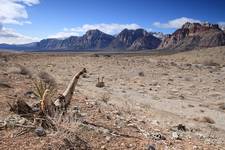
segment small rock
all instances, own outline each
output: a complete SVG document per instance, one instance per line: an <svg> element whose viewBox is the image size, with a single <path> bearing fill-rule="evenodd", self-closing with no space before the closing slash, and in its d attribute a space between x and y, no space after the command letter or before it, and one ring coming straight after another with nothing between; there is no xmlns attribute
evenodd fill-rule
<svg viewBox="0 0 225 150"><path fill-rule="evenodd" d="M106 149L106 146L104 145L100 147L102 148L100 149Z"/></svg>
<svg viewBox="0 0 225 150"><path fill-rule="evenodd" d="M26 119L25 118L21 118L18 122L19 124L24 125L26 123Z"/></svg>
<svg viewBox="0 0 225 150"><path fill-rule="evenodd" d="M3 83L5 82L0 81L0 87L5 88L13 88L7 83Z"/></svg>
<svg viewBox="0 0 225 150"><path fill-rule="evenodd" d="M186 131L187 130L185 125L181 124L180 123L177 127L178 130L182 131Z"/></svg>
<svg viewBox="0 0 225 150"><path fill-rule="evenodd" d="M87 113L80 113L80 116L83 117L87 116Z"/></svg>
<svg viewBox="0 0 225 150"><path fill-rule="evenodd" d="M144 72L139 72L138 75L142 77L144 76Z"/></svg>
<svg viewBox="0 0 225 150"><path fill-rule="evenodd" d="M150 123L157 126L161 123L157 120L154 120Z"/></svg>
<svg viewBox="0 0 225 150"><path fill-rule="evenodd" d="M149 145L147 150L156 150L154 145Z"/></svg>
<svg viewBox="0 0 225 150"><path fill-rule="evenodd" d="M106 136L106 138L105 138L108 143L111 139L111 137L110 136Z"/></svg>
<svg viewBox="0 0 225 150"><path fill-rule="evenodd" d="M133 146L134 145L131 144L127 145L127 148L132 148Z"/></svg>
<svg viewBox="0 0 225 150"><path fill-rule="evenodd" d="M180 136L177 132L173 132L172 134L172 138L177 140L181 140Z"/></svg>
<svg viewBox="0 0 225 150"><path fill-rule="evenodd" d="M109 132L109 130L104 128L102 128L100 129L103 134L108 134Z"/></svg>
<svg viewBox="0 0 225 150"><path fill-rule="evenodd" d="M111 116L108 115L106 116L107 120L112 120Z"/></svg>
<svg viewBox="0 0 225 150"><path fill-rule="evenodd" d="M31 91L27 91L24 95L30 98L34 98L33 99L38 97L33 93L35 92Z"/></svg>
<svg viewBox="0 0 225 150"><path fill-rule="evenodd" d="M152 136L154 140L166 140L165 136L164 136L159 133L155 133L157 134L153 134Z"/></svg>
<svg viewBox="0 0 225 150"><path fill-rule="evenodd" d="M45 136L46 134L46 133L43 127L39 127L35 129L35 133L39 136Z"/></svg>

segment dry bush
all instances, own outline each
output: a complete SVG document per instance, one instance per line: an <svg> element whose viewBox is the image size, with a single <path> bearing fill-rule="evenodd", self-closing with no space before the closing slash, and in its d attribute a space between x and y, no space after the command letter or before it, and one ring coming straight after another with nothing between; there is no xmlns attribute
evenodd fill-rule
<svg viewBox="0 0 225 150"><path fill-rule="evenodd" d="M17 74L25 75L31 78L32 76L32 75L29 69L24 66L20 65L19 65L9 68L9 72Z"/></svg>
<svg viewBox="0 0 225 150"><path fill-rule="evenodd" d="M4 62L8 62L9 61L9 57L8 56L1 53L0 54L0 61Z"/></svg>
<svg viewBox="0 0 225 150"><path fill-rule="evenodd" d="M110 96L109 94L103 94L100 99L102 101L107 104L109 102Z"/></svg>
<svg viewBox="0 0 225 150"><path fill-rule="evenodd" d="M207 60L209 59L203 61L203 65L208 66L221 66L219 64L214 61L214 60L211 59Z"/></svg>
<svg viewBox="0 0 225 150"><path fill-rule="evenodd" d="M38 76L40 79L42 81L48 85L53 86L51 87L56 87L56 85L57 85L55 80L53 76L52 76L46 72L43 72L43 71L39 73Z"/></svg>
<svg viewBox="0 0 225 150"><path fill-rule="evenodd" d="M206 123L214 124L215 122L212 118L205 116L204 117L200 117L192 119L195 121Z"/></svg>
<svg viewBox="0 0 225 150"><path fill-rule="evenodd" d="M144 76L144 72L142 71L137 74L142 77Z"/></svg>

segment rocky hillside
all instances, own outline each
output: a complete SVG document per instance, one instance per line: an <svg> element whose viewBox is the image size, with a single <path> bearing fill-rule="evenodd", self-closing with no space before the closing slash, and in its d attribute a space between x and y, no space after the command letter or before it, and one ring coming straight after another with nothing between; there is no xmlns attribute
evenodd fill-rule
<svg viewBox="0 0 225 150"><path fill-rule="evenodd" d="M153 35L142 29L132 30L125 29L119 34L118 35L115 40L113 40L109 47L113 49L128 49L133 50L150 49L154 49L158 47L161 41L161 40L153 36Z"/></svg>
<svg viewBox="0 0 225 150"><path fill-rule="evenodd" d="M25 49L25 50L29 49L38 50L68 50L75 51L96 50L131 50L152 49L156 49L159 45L161 43L161 39L157 38L158 37L153 36L153 34L148 32L143 29L132 30L124 29L123 31L116 36L114 36L104 33L99 30L90 30L86 32L83 36L72 36L68 38L64 39L53 39L55 38L41 40L41 41L34 44L18 45L14 45L0 44L0 48L6 48L20 50Z"/></svg>
<svg viewBox="0 0 225 150"><path fill-rule="evenodd" d="M37 49L44 50L85 50L92 50L103 49L107 47L112 41L114 38L113 36L106 34L98 30L88 30L82 37L72 36L63 40L55 39L46 39L39 42L37 46Z"/></svg>
<svg viewBox="0 0 225 150"><path fill-rule="evenodd" d="M181 28L177 30L172 34L165 37L159 47L161 49L178 49L185 50L197 48L202 47L210 47L221 46L225 45L225 33L221 30L217 24L210 24L206 23L202 24L198 23L191 23L187 22Z"/></svg>
<svg viewBox="0 0 225 150"><path fill-rule="evenodd" d="M225 46L225 35L224 28L216 24L202 23L191 23L187 22L179 29L177 29L174 33L166 35L160 32L147 32L146 30L142 29L131 30L127 29L122 30L118 35L113 36L105 33L99 30L90 30L86 32L83 36L73 36L63 39L45 39L38 42L28 44L18 45L0 44L0 49L24 50L25 51L33 50L42 51L67 51L65 50L74 51L99 51L97 50L106 51L132 51L157 49L178 50L191 50L197 48L205 48L210 47Z"/></svg>

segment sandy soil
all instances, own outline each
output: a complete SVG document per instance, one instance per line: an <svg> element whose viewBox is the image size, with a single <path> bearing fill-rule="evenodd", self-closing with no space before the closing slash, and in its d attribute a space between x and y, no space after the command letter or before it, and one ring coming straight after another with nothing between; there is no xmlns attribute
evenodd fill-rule
<svg viewBox="0 0 225 150"><path fill-rule="evenodd" d="M19 97L26 99L26 101L31 103L35 101L34 99L24 96L27 91L32 90L32 78L36 78L40 72L46 72L54 77L58 85L59 93L63 91L74 74L83 68L87 68L88 73L85 77L80 79L74 95L72 106L78 105L84 114L85 118L93 122L103 124L111 128L116 128L118 132L125 133L139 138L114 137L105 133L99 133L95 131L84 131L72 124L66 124L71 128L91 145L92 149L147 149L150 143L157 149L224 149L225 127L225 47L205 49L169 55L131 54L123 54L119 55L111 54L104 55L98 54L47 54L1 53L0 58L0 82L10 85L11 89L0 85L0 121L11 114L8 107L7 102L12 102ZM54 139L59 135L56 133L51 133L44 137L38 137L32 132L16 138L11 138L11 134L17 129L6 130L0 130L0 149L17 149L13 143L23 143L19 149L47 149L52 146L52 149L58 149L57 145L61 144ZM188 130L185 132L173 131L174 125L183 124ZM105 87L101 88L95 87L98 77L104 77ZM165 136L167 140L153 139L156 133ZM28 73L21 73L21 65L28 70ZM181 140L175 139L174 132L179 133ZM132 128L130 124L134 124L143 131ZM27 144L27 137L33 142ZM122 112L123 116L117 113Z"/></svg>

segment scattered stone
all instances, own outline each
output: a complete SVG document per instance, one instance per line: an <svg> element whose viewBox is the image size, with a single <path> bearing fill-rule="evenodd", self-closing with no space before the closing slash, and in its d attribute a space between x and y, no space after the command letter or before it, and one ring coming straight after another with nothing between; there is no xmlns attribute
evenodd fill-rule
<svg viewBox="0 0 225 150"><path fill-rule="evenodd" d="M111 116L108 115L106 116L107 120L112 120Z"/></svg>
<svg viewBox="0 0 225 150"><path fill-rule="evenodd" d="M18 122L20 125L24 125L25 124L27 120L25 118L21 118Z"/></svg>
<svg viewBox="0 0 225 150"><path fill-rule="evenodd" d="M156 150L156 149L154 145L149 145L147 150Z"/></svg>
<svg viewBox="0 0 225 150"><path fill-rule="evenodd" d="M160 133L156 133L152 135L152 138L155 140L166 140L166 137L160 134Z"/></svg>
<svg viewBox="0 0 225 150"><path fill-rule="evenodd" d="M173 132L172 134L172 138L176 140L181 140L180 134L176 133L178 132Z"/></svg>
<svg viewBox="0 0 225 150"><path fill-rule="evenodd" d="M34 93L33 91L27 91L24 95L30 98L37 98L37 97Z"/></svg>
<svg viewBox="0 0 225 150"><path fill-rule="evenodd" d="M39 136L45 136L46 134L46 133L43 127L39 127L35 129L35 133Z"/></svg>
<svg viewBox="0 0 225 150"><path fill-rule="evenodd" d="M220 105L219 103L219 108L223 110L225 110L225 103L221 103Z"/></svg>
<svg viewBox="0 0 225 150"><path fill-rule="evenodd" d="M186 131L187 130L185 126L186 125L179 124L177 127L178 130L181 131Z"/></svg>
<svg viewBox="0 0 225 150"><path fill-rule="evenodd" d="M111 139L111 137L110 136L106 136L106 138L105 138L108 143Z"/></svg>
<svg viewBox="0 0 225 150"><path fill-rule="evenodd" d="M200 117L192 119L195 121L202 122L205 123L203 122L207 123L214 124L215 122L212 118L204 116L205 117Z"/></svg>
<svg viewBox="0 0 225 150"><path fill-rule="evenodd" d="M106 149L106 146L104 145L100 147L102 148L100 149Z"/></svg>
<svg viewBox="0 0 225 150"><path fill-rule="evenodd" d="M188 104L188 107L194 107L194 105L190 104Z"/></svg>
<svg viewBox="0 0 225 150"><path fill-rule="evenodd" d="M134 146L131 144L129 144L128 143L127 148L132 148Z"/></svg>
<svg viewBox="0 0 225 150"><path fill-rule="evenodd" d="M156 81L151 81L153 82L149 85L153 86L157 86L158 84L158 82Z"/></svg>
<svg viewBox="0 0 225 150"><path fill-rule="evenodd" d="M158 120L152 120L151 124L158 126L160 123Z"/></svg>
<svg viewBox="0 0 225 150"><path fill-rule="evenodd" d="M180 97L183 101L185 99L184 95L180 94L182 95L179 95L179 99Z"/></svg>
<svg viewBox="0 0 225 150"><path fill-rule="evenodd" d="M82 78L89 78L89 77L86 73L82 75Z"/></svg>
<svg viewBox="0 0 225 150"><path fill-rule="evenodd" d="M12 88L10 85L1 81L0 82L0 88Z"/></svg>
<svg viewBox="0 0 225 150"><path fill-rule="evenodd" d="M144 72L139 72L138 75L142 77L144 76Z"/></svg>

